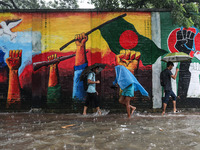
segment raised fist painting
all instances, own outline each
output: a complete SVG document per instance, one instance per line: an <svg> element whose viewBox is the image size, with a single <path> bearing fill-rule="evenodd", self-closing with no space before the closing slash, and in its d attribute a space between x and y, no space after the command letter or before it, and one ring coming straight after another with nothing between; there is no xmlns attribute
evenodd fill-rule
<svg viewBox="0 0 200 150"><path fill-rule="evenodd" d="M183 28L179 28L175 29L169 34L168 39L168 47L170 51L170 52L174 53L175 52L183 52L188 54L192 57L194 57L195 52L197 52L197 54L200 50L200 43L199 45L200 37L200 32L199 34L198 29L194 27L191 27L187 29Z"/></svg>
<svg viewBox="0 0 200 150"><path fill-rule="evenodd" d="M20 87L18 74L18 70L21 65L22 54L22 50L10 50L9 55L9 56L6 60L6 62L9 68L9 82L8 93L7 102L7 106L8 108L10 104L12 104L16 103L20 104Z"/></svg>
<svg viewBox="0 0 200 150"><path fill-rule="evenodd" d="M168 39L168 47L171 52L183 52L191 56L192 57L197 56L197 54L199 54L200 47L198 43L200 39L200 34L198 33L198 29L193 27L194 28L187 28L189 29L182 28L178 28L172 31L169 36ZM187 61L183 62L180 62L180 68L178 86L178 93L176 94L182 98L187 98L188 89L190 84L191 74L191 73L189 70L191 61Z"/></svg>
<svg viewBox="0 0 200 150"><path fill-rule="evenodd" d="M139 61L139 59L141 55L141 53L139 52L127 50L122 50L121 49L120 54L116 55L116 65L122 65L126 67L128 69L134 74L135 69L139 68L138 67Z"/></svg>
<svg viewBox="0 0 200 150"><path fill-rule="evenodd" d="M21 65L21 60L22 50L15 50L17 51L14 50L10 50L9 54L9 58L6 59L6 62L10 70L18 70Z"/></svg>
<svg viewBox="0 0 200 150"><path fill-rule="evenodd" d="M194 41L195 33L189 30L190 31L186 30L182 30L182 29L178 31L177 30L176 36L177 40L175 46L175 47L179 52L183 52L189 54L190 54L191 50L192 50L194 45L193 46Z"/></svg>

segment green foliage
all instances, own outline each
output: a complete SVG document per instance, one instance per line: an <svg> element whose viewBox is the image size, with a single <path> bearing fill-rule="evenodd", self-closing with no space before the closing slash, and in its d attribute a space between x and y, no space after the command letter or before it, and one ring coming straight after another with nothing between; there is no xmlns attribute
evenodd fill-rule
<svg viewBox="0 0 200 150"><path fill-rule="evenodd" d="M94 4L96 9L102 9L102 8L106 10L111 10L119 8L119 1L117 0L91 0L91 3Z"/></svg>
<svg viewBox="0 0 200 150"><path fill-rule="evenodd" d="M0 3L0 9L74 9L78 8L77 0L57 0L46 2L44 1L46 0L1 0Z"/></svg>
<svg viewBox="0 0 200 150"><path fill-rule="evenodd" d="M94 5L96 9L101 10L109 10L111 11L120 9L124 10L140 8L157 9L157 8L162 9L167 9L172 12L171 13L172 17L174 23L180 26L188 27L193 26L200 27L199 6L200 0L90 0L90 3ZM77 0L54 0L47 2L44 1L46 0L1 0L0 3L0 9L74 9L78 8Z"/></svg>
<svg viewBox="0 0 200 150"><path fill-rule="evenodd" d="M94 4L95 8L101 9L102 10L107 9L105 10L123 9L127 10L128 9L144 8L153 9L167 9L170 11L171 11L172 18L174 23L180 26L186 27L187 28L191 26L193 26L200 27L199 7L200 0L91 0L91 4ZM118 6L117 4L118 2Z"/></svg>

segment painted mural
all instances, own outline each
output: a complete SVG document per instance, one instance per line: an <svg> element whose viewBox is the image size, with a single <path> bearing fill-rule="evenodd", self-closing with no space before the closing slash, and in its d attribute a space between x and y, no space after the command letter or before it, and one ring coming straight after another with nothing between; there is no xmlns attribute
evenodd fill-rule
<svg viewBox="0 0 200 150"><path fill-rule="evenodd" d="M105 107L110 107L119 102L115 98L119 96L119 91L114 91L110 87L115 78L114 66L119 65L123 65L129 69L148 92L151 98L152 88L152 65L156 62L157 58L167 53L164 49L159 49L151 39L151 13L145 12L127 12L124 16L105 24L104 26L99 26L104 23L125 13L121 12L54 12L44 13L0 13L0 24L0 85L1 89L0 94L1 108L29 108L33 107L58 108L74 108L74 103L80 102L84 102L86 95L83 84L79 79L80 74L86 67L96 63L105 63L106 67L97 77L102 83L96 88L99 91L101 100ZM140 93L136 93L135 100L136 105L150 108L153 102L144 98ZM72 43L64 47L62 46L74 39ZM177 44L178 48L182 44ZM187 72L183 75L187 76ZM187 46L192 49L190 45Z"/></svg>
<svg viewBox="0 0 200 150"><path fill-rule="evenodd" d="M195 99L197 100L200 96L200 90L199 92L200 84L200 79L199 81L200 75L199 69L200 57L200 45L199 40L200 36L198 28L194 27L187 28L179 27L173 24L169 13L160 13L161 18L162 38L162 48L164 49L168 49L170 53L177 52L183 52L189 55L193 58L191 61L182 62L174 64L180 69L178 76L178 78L173 83L174 91L176 91L177 95L180 96L180 102L181 100L188 101L186 100L191 101ZM163 20L167 20L165 19L170 20L167 22Z"/></svg>

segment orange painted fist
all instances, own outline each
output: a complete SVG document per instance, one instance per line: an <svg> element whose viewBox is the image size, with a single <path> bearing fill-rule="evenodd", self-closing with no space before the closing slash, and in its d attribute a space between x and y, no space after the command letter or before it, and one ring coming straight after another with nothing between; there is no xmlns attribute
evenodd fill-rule
<svg viewBox="0 0 200 150"><path fill-rule="evenodd" d="M138 64L141 54L142 53L134 51L126 50L122 50L121 49L120 54L116 55L116 65L122 65L126 67L128 69L134 74L134 70L138 68Z"/></svg>
<svg viewBox="0 0 200 150"><path fill-rule="evenodd" d="M55 55L51 55L47 57L48 61L49 61L53 60L57 58L57 54L53 54ZM50 68L56 67L56 65L58 65L60 61L58 62L57 62L53 64L50 65Z"/></svg>
<svg viewBox="0 0 200 150"><path fill-rule="evenodd" d="M82 34L75 35L75 39L76 41L75 42L77 46L84 46L86 42L88 39L88 37L84 34L86 33L80 33Z"/></svg>
<svg viewBox="0 0 200 150"><path fill-rule="evenodd" d="M58 62L54 64L52 64L50 65L50 69L49 73L50 71L49 78L49 82L48 86L51 87L52 87L58 84L58 71L57 73L58 69L57 71L57 66L59 62ZM50 61L57 58L57 54L53 55L48 56L48 60Z"/></svg>
<svg viewBox="0 0 200 150"><path fill-rule="evenodd" d="M10 50L9 52L9 56L6 60L6 62L10 70L18 70L21 65L21 62L22 50Z"/></svg>

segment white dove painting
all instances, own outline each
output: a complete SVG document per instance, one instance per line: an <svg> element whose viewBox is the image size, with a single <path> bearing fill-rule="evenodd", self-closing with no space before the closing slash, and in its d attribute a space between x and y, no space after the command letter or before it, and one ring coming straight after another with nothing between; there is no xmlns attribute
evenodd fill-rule
<svg viewBox="0 0 200 150"><path fill-rule="evenodd" d="M11 29L18 25L22 20L23 19L19 19L17 20L9 20L0 22L0 27L1 25L0 32L0 36L4 35L5 34L10 35L11 40L12 40L17 36L17 32L12 32Z"/></svg>

